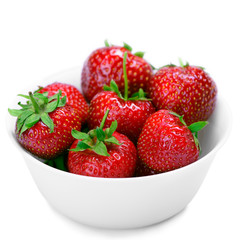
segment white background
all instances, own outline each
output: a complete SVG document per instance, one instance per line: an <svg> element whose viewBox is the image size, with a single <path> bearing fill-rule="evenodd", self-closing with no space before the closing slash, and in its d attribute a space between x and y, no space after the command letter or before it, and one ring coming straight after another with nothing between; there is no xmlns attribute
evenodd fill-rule
<svg viewBox="0 0 240 240"><path fill-rule="evenodd" d="M240 18L238 1L229 0L225 1L154 1L150 0L142 1L108 1L104 0L94 1L28 1L24 0L14 1L0 1L0 51L1 107L1 158L0 189L1 193L0 202L0 239L150 239L240 239L239 227L240 223L240 207L239 186L240 174L239 137L240 133L239 124L239 94ZM134 51L146 51L145 58L157 67L170 63L177 63L179 57L193 64L205 67L207 72L214 78L218 86L219 93L226 98L231 108L233 117L233 125L231 134L227 142L217 155L205 180L197 195L184 211L175 217L159 224L141 229L120 231L96 229L78 224L60 215L49 206L36 187L20 154L11 143L6 133L4 116L6 115L9 102L26 85L33 82L38 82L47 76L62 70L77 66L81 67L84 60L92 50L102 46L105 39L115 44L120 44L124 41L133 46Z"/></svg>

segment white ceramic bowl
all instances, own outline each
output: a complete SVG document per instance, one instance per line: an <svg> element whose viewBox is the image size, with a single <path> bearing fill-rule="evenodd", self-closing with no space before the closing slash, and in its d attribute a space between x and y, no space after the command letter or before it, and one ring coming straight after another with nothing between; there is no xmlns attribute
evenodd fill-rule
<svg viewBox="0 0 240 240"><path fill-rule="evenodd" d="M25 160L35 182L42 194L53 208L70 218L81 223L94 226L108 228L135 228L150 225L164 220L176 214L185 208L192 199L200 187L217 152L225 141L230 131L231 115L228 107L223 99L219 96L216 108L212 116L209 120L210 124L205 129L201 131L199 136L202 149L202 154L200 159L196 162L185 167L165 173L151 176L132 178L110 179L89 177L77 175L58 170L47 165L38 160L24 150L17 142L14 135L15 118L8 116L7 121L8 132L14 144L22 154ZM45 84L51 83L55 81L64 82L72 84L79 88L80 86L80 68L75 68L52 76L44 81ZM25 93L30 90L34 90L38 84L27 87ZM16 108L18 105L12 105L11 108ZM18 103L17 97L14 102Z"/></svg>

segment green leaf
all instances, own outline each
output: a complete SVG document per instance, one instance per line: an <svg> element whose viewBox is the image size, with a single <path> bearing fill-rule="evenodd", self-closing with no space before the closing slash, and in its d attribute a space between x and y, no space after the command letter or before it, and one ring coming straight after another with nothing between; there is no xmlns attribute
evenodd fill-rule
<svg viewBox="0 0 240 240"><path fill-rule="evenodd" d="M189 126L188 127L189 130L193 133L197 132L204 128L208 123L207 121L198 121L200 122L196 122L192 124Z"/></svg>
<svg viewBox="0 0 240 240"><path fill-rule="evenodd" d="M31 98L27 95L21 94L16 95L19 96L23 97L27 99L29 99Z"/></svg>
<svg viewBox="0 0 240 240"><path fill-rule="evenodd" d="M49 113L54 111L57 107L58 105L58 101L54 100L55 101L52 101L46 105L45 112Z"/></svg>
<svg viewBox="0 0 240 240"><path fill-rule="evenodd" d="M65 106L67 98L66 94L63 98L61 98L57 107L61 107Z"/></svg>
<svg viewBox="0 0 240 240"><path fill-rule="evenodd" d="M25 124L25 122L21 128L20 135L21 136L23 132L27 130L28 128Z"/></svg>
<svg viewBox="0 0 240 240"><path fill-rule="evenodd" d="M145 53L143 52L137 52L135 53L134 54L134 55L139 57L142 58L143 58L143 57Z"/></svg>
<svg viewBox="0 0 240 240"><path fill-rule="evenodd" d="M34 109L35 113L38 113L36 114L40 113L40 107L38 102L36 98L35 100L35 98L32 93L33 92L29 92L29 97Z"/></svg>
<svg viewBox="0 0 240 240"><path fill-rule="evenodd" d="M111 80L110 85L110 86L116 94L117 92L118 94L119 90L118 86L114 80Z"/></svg>
<svg viewBox="0 0 240 240"><path fill-rule="evenodd" d="M131 52L132 51L132 47L126 43L124 42L122 43L124 44L123 47Z"/></svg>
<svg viewBox="0 0 240 240"><path fill-rule="evenodd" d="M43 95L43 94L37 92L37 93L34 94L34 97L39 99L43 101L45 104L48 103L48 97Z"/></svg>
<svg viewBox="0 0 240 240"><path fill-rule="evenodd" d="M95 138L96 136L96 129L93 129L89 131L88 134L90 137L91 138Z"/></svg>
<svg viewBox="0 0 240 240"><path fill-rule="evenodd" d="M104 41L105 47L110 47L110 45L107 40Z"/></svg>
<svg viewBox="0 0 240 240"><path fill-rule="evenodd" d="M93 151L98 154L104 156L110 156L107 151L107 147L106 146L103 142L99 141L98 141L96 145L92 148Z"/></svg>
<svg viewBox="0 0 240 240"><path fill-rule="evenodd" d="M30 128L36 124L40 119L40 115L38 114L32 114L32 115L28 117L25 121L25 123L24 123L27 128Z"/></svg>
<svg viewBox="0 0 240 240"><path fill-rule="evenodd" d="M205 70L205 68L200 66L195 66L203 70Z"/></svg>
<svg viewBox="0 0 240 240"><path fill-rule="evenodd" d="M110 86L115 93L121 98L123 99L121 92L119 90L118 86L114 80L111 80L110 85Z"/></svg>
<svg viewBox="0 0 240 240"><path fill-rule="evenodd" d="M91 147L91 146L87 144L87 143L83 141L79 141L75 149L69 149L69 151L78 152L79 151L83 151L87 149L90 149Z"/></svg>
<svg viewBox="0 0 240 240"><path fill-rule="evenodd" d="M151 64L150 65L153 71L154 70L158 70L158 68L157 68Z"/></svg>
<svg viewBox="0 0 240 240"><path fill-rule="evenodd" d="M185 67L184 66L183 62L181 58L179 58L179 62L181 67Z"/></svg>
<svg viewBox="0 0 240 240"><path fill-rule="evenodd" d="M176 65L171 63L166 65L165 65L159 68L159 69L167 67L176 67Z"/></svg>
<svg viewBox="0 0 240 240"><path fill-rule="evenodd" d="M123 98L121 92L119 90L118 86L114 80L111 80L110 85L111 86L104 85L103 89L106 91L110 91L115 92L122 100Z"/></svg>
<svg viewBox="0 0 240 240"><path fill-rule="evenodd" d="M46 112L45 112L41 114L41 119L44 124L50 128L50 132L51 134L54 130L54 125L53 121Z"/></svg>
<svg viewBox="0 0 240 240"><path fill-rule="evenodd" d="M9 109L8 107L8 110L9 114L15 117L17 117L24 112L23 111L22 109Z"/></svg>
<svg viewBox="0 0 240 240"><path fill-rule="evenodd" d="M46 160L45 163L46 164L52 167L55 167L55 164L53 160Z"/></svg>
<svg viewBox="0 0 240 240"><path fill-rule="evenodd" d="M116 119L115 121L112 122L110 127L107 133L107 136L110 138L117 128L118 124Z"/></svg>
<svg viewBox="0 0 240 240"><path fill-rule="evenodd" d="M28 110L24 111L23 110L22 114L19 115L17 119L17 132L19 132L23 125L26 119L33 114L34 114L34 111L31 109Z"/></svg>
<svg viewBox="0 0 240 240"><path fill-rule="evenodd" d="M65 159L64 155L61 155L59 156L53 160L57 169L68 172L68 170L65 164Z"/></svg>
<svg viewBox="0 0 240 240"><path fill-rule="evenodd" d="M139 91L135 93L133 93L131 97L127 99L130 100L139 100L146 101L150 101L151 99L146 98L146 94L147 95L143 90L142 88L139 88Z"/></svg>
<svg viewBox="0 0 240 240"><path fill-rule="evenodd" d="M24 109L30 109L32 106L32 104L27 103L29 104L23 104L20 102L18 102L18 105L22 107L24 111Z"/></svg>
<svg viewBox="0 0 240 240"><path fill-rule="evenodd" d="M103 87L104 91L112 91L112 88L109 86L107 86L106 83Z"/></svg>
<svg viewBox="0 0 240 240"><path fill-rule="evenodd" d="M111 136L111 137L104 140L104 142L112 143L117 145L121 145L121 143L113 136Z"/></svg>
<svg viewBox="0 0 240 240"><path fill-rule="evenodd" d="M50 97L49 96L49 100L47 101L52 102L50 101L55 100L59 98L59 100L62 95L62 91L60 89L57 93Z"/></svg>
<svg viewBox="0 0 240 240"><path fill-rule="evenodd" d="M38 92L44 88L42 86L38 86L38 89L34 91L34 94Z"/></svg>
<svg viewBox="0 0 240 240"><path fill-rule="evenodd" d="M194 140L194 141L196 145L199 150L199 157L201 155L202 151L200 143L198 139L197 134L193 134Z"/></svg>
<svg viewBox="0 0 240 240"><path fill-rule="evenodd" d="M83 140L91 140L90 136L86 133L81 132L74 129L73 128L71 132L72 136L76 139Z"/></svg>
<svg viewBox="0 0 240 240"><path fill-rule="evenodd" d="M100 141L103 141L105 138L105 134L102 128L97 127L96 130L97 139Z"/></svg>
<svg viewBox="0 0 240 240"><path fill-rule="evenodd" d="M179 119L182 124L186 126L187 126L186 122L184 121L183 116L180 116Z"/></svg>
<svg viewBox="0 0 240 240"><path fill-rule="evenodd" d="M182 117L180 115L175 112L171 111L169 113L179 118Z"/></svg>
<svg viewBox="0 0 240 240"><path fill-rule="evenodd" d="M180 122L184 125L187 126L186 122L184 121L183 116L181 116L175 112L171 111L169 113L179 118Z"/></svg>

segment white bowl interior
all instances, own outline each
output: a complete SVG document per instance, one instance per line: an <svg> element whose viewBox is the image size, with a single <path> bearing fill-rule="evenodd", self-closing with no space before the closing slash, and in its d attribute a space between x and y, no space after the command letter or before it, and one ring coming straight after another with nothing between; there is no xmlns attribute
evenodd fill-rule
<svg viewBox="0 0 240 240"><path fill-rule="evenodd" d="M200 132L199 137L200 143L202 147L202 154L200 159L196 162L180 169L165 173L152 176L134 178L116 179L106 179L81 176L61 171L48 166L42 163L23 149L17 142L14 135L15 119L7 114L6 122L9 134L13 142L22 153L29 169L39 189L48 202L55 208L67 216L77 221L88 224L100 227L115 228L129 228L145 226L161 221L172 216L183 209L191 200L199 188L217 151L225 142L230 131L231 121L231 116L228 105L222 97L218 97L217 107L213 114L209 120L209 125ZM73 85L80 89L80 68L78 67L52 76L46 79L43 83L48 84L56 81L68 83ZM34 83L21 93L25 93L31 90L35 90L39 83ZM16 98L10 108L17 108L17 103L20 99Z"/></svg>

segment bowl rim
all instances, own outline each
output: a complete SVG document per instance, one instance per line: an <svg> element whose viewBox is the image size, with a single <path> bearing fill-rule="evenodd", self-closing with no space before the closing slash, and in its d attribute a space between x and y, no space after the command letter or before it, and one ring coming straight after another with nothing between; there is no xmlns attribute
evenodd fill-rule
<svg viewBox="0 0 240 240"><path fill-rule="evenodd" d="M14 133L12 127L12 117L7 111L5 118L6 126L9 137L13 143L19 150L24 156L24 158L28 158L31 162L32 161L40 167L44 168L49 171L58 174L65 176L76 178L89 181L94 181L123 182L127 181L129 184L129 181L134 182L150 179L163 177L167 175L172 175L179 174L184 171L194 166L201 164L201 162L206 161L210 156L215 154L224 144L228 138L230 134L232 126L232 114L229 106L226 100L222 95L218 93L217 98L217 105L220 101L222 106L224 104L225 115L227 119L226 123L226 129L224 134L211 151L206 154L205 156L201 157L196 161L190 164L183 167L166 172L161 173L153 175L141 176L137 177L115 178L94 177L75 174L68 172L63 171L50 166L42 162L38 159L32 154L23 149L14 136ZM42 82L46 82L55 77L64 74L76 72L80 72L80 68L79 66L60 71L45 78L44 78ZM37 86L37 82L34 82L28 86L30 89L33 85ZM16 104L16 98L14 99Z"/></svg>

